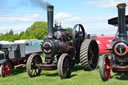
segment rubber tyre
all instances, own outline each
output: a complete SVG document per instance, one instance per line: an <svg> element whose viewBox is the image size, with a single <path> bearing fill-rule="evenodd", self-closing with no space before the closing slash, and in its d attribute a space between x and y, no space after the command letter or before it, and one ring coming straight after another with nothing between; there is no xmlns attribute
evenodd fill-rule
<svg viewBox="0 0 128 85"><path fill-rule="evenodd" d="M57 65L58 71L58 75L59 75L61 79L70 78L70 77L72 70L72 63L70 62L72 62L69 55L67 53L63 53L60 57ZM64 65L65 67L67 65L66 69L64 69ZM65 73L65 71L66 71L66 72Z"/></svg>
<svg viewBox="0 0 128 85"><path fill-rule="evenodd" d="M109 80L111 78L107 78L105 72L105 59L107 56L106 55L102 55L100 59L99 65L99 69L100 75L102 80L105 81Z"/></svg>
<svg viewBox="0 0 128 85"><path fill-rule="evenodd" d="M96 69L98 64L99 56L99 49L98 45L96 41L92 39L85 39L82 44L80 50L80 61L82 68L86 71L90 71Z"/></svg>
<svg viewBox="0 0 128 85"><path fill-rule="evenodd" d="M36 76L39 76L41 72L41 69L37 67L35 67L31 65L33 60L34 60L34 64L36 63L36 64L41 64L42 63L42 60L39 54L39 55L36 53L30 55L30 56L27 61L26 69L28 74L30 77L36 77ZM35 58L37 58L37 60L34 60ZM33 70L34 70L34 74L33 74ZM32 67L34 67L34 69ZM32 70L33 69L33 70ZM31 70L32 70L32 71Z"/></svg>

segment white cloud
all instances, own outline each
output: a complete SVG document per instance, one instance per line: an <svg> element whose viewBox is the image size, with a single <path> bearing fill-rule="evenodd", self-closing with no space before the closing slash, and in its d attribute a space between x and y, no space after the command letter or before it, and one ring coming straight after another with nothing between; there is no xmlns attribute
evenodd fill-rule
<svg viewBox="0 0 128 85"><path fill-rule="evenodd" d="M20 33L21 31L25 31L27 27L28 28L30 25L31 27L31 24L25 25L14 25L14 24L10 26L0 26L0 33L6 33L10 31L11 29L15 32L13 33Z"/></svg>
<svg viewBox="0 0 128 85"><path fill-rule="evenodd" d="M71 14L60 12L62 13L57 13L55 16L55 20L59 23L61 22L62 23L62 27L70 27L74 28L72 27L76 24L83 24L85 28L86 32L93 34L113 34L117 31L116 30L113 26L107 24L107 20L112 17L97 16L93 17L88 17L72 16ZM5 33L9 31L11 29L13 29L15 33L18 33L22 31L23 31L27 30L25 29L32 25L33 22L41 20L39 21L43 21L42 20L39 14L33 14L31 15L21 15L13 16L15 15L10 16L12 15L8 16L10 15L6 16L0 16L0 25L1 33ZM5 23L8 23L7 26ZM3 26L2 23L4 23L4 24ZM18 24L15 23L19 22L18 23Z"/></svg>
<svg viewBox="0 0 128 85"><path fill-rule="evenodd" d="M11 30L9 29L11 29L16 33L21 33L19 32L24 31L29 27L35 22L38 21L42 21L42 17L38 14L32 14L30 15L8 15L0 16L0 33L5 33Z"/></svg>
<svg viewBox="0 0 128 85"><path fill-rule="evenodd" d="M30 22L37 21L41 21L41 16L38 14L33 14L31 15L10 15L0 16L0 22Z"/></svg>
<svg viewBox="0 0 128 85"><path fill-rule="evenodd" d="M115 34L116 30L113 26L107 24L107 20L111 18L112 17L109 17L105 16L107 17L102 16L88 17L73 16L67 13L58 13L55 15L55 19L59 24L61 21L62 25L62 26L67 27L72 27L76 24L83 24L85 26L85 30L89 33L94 34L104 34L102 33L107 34Z"/></svg>
<svg viewBox="0 0 128 85"><path fill-rule="evenodd" d="M122 3L128 3L128 0L96 0L94 1L90 1L86 4L93 5L95 5L102 8L116 8L117 4Z"/></svg>
<svg viewBox="0 0 128 85"><path fill-rule="evenodd" d="M59 12L61 13L57 13L55 16L55 20L56 20L63 23L64 24L69 24L73 25L71 24L82 23L93 23L100 22L104 21L108 19L108 17L99 16L91 17L83 17L77 16L73 16L67 13Z"/></svg>

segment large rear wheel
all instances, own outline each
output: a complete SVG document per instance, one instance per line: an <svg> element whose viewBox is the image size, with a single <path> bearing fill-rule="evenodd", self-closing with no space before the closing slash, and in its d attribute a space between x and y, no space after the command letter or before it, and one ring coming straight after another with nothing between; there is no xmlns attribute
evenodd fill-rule
<svg viewBox="0 0 128 85"><path fill-rule="evenodd" d="M110 59L109 61L108 56L104 55L102 56L101 57L99 64L99 69L100 75L103 81L106 81L110 79L111 75L111 68Z"/></svg>
<svg viewBox="0 0 128 85"><path fill-rule="evenodd" d="M89 71L94 70L97 66L99 58L99 50L98 45L96 41L92 39L85 39L82 44L80 50L80 62L82 66L85 71Z"/></svg>
<svg viewBox="0 0 128 85"><path fill-rule="evenodd" d="M57 68L58 66L58 73L61 79L69 78L71 74L72 70L72 60L70 58L69 54L65 53L63 53L60 57L58 63Z"/></svg>
<svg viewBox="0 0 128 85"><path fill-rule="evenodd" d="M27 61L27 66L26 64L27 67L26 68L29 76L32 77L39 76L41 72L41 68L40 70L39 65L40 64L42 63L42 59L41 59L40 55L39 55L36 53L32 54L31 54Z"/></svg>

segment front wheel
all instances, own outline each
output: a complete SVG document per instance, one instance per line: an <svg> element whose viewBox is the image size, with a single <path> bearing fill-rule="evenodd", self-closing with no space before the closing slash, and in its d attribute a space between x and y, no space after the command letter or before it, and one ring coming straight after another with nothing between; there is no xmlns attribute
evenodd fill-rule
<svg viewBox="0 0 128 85"><path fill-rule="evenodd" d="M99 69L100 75L103 81L106 81L110 79L111 75L111 68L110 59L109 61L108 56L104 55L102 56L101 57L99 64Z"/></svg>
<svg viewBox="0 0 128 85"><path fill-rule="evenodd" d="M4 62L1 66L1 70L0 70L2 78L3 77L8 77L11 73L11 67L10 63L6 61L7 62Z"/></svg>
<svg viewBox="0 0 128 85"><path fill-rule="evenodd" d="M72 70L72 61L69 55L70 54L64 53L60 56L58 63L57 68L58 66L58 73L61 79L69 78L71 74Z"/></svg>
<svg viewBox="0 0 128 85"><path fill-rule="evenodd" d="M41 69L39 69L39 64L43 63L42 62L42 60L40 56L41 55L39 55L35 53L33 54L31 54L27 61L27 66L26 64L27 67L26 68L29 76L32 77L39 76L41 72Z"/></svg>

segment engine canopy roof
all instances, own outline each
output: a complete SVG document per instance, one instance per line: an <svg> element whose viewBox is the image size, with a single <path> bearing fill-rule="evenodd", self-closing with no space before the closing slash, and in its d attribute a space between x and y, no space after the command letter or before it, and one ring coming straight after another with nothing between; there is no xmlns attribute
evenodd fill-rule
<svg viewBox="0 0 128 85"><path fill-rule="evenodd" d="M113 17L115 18L112 18L108 20L108 24L114 25L117 26L118 24L118 17ZM125 16L126 23L128 26L128 15Z"/></svg>

